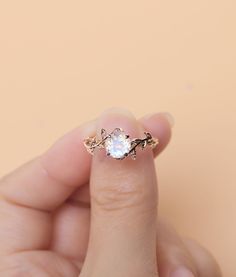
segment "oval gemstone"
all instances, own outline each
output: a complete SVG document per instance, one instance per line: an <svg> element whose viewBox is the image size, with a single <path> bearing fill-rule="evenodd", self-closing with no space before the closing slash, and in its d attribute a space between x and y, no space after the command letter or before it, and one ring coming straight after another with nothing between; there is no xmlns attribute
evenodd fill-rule
<svg viewBox="0 0 236 277"><path fill-rule="evenodd" d="M123 158L125 154L129 153L129 152L131 148L131 140L128 138L127 138L125 133L121 130L116 130L116 131L112 133L110 137L106 139L105 144L106 152L111 156L114 158L118 159Z"/></svg>

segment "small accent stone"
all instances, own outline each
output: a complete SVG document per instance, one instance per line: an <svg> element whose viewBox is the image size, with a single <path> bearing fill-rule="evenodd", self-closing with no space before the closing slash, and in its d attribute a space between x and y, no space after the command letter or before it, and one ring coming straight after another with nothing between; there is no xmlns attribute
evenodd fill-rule
<svg viewBox="0 0 236 277"><path fill-rule="evenodd" d="M127 137L123 130L116 128L113 133L107 138L105 142L105 146L107 154L113 157L113 158L120 159L124 157L126 153L127 155L131 149L131 140L128 138Z"/></svg>

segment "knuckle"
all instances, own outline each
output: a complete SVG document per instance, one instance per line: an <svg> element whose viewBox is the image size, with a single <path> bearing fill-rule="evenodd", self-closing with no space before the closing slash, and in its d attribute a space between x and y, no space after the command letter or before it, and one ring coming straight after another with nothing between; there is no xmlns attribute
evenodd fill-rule
<svg viewBox="0 0 236 277"><path fill-rule="evenodd" d="M126 191L117 187L111 186L111 187L104 188L106 187L101 188L91 195L92 199L96 204L99 207L105 210L113 210L131 207L140 204L142 196L141 197L141 192L137 190L133 191Z"/></svg>
<svg viewBox="0 0 236 277"><path fill-rule="evenodd" d="M150 196L151 196L149 192L145 186L145 182L140 178L136 178L134 183L128 180L133 177L128 177L125 179L119 180L119 175L116 180L109 184L105 182L98 182L100 183L99 187L93 187L91 191L91 199L94 204L98 207L103 210L109 211L120 210L131 208L137 206L141 206L148 201L150 201Z"/></svg>

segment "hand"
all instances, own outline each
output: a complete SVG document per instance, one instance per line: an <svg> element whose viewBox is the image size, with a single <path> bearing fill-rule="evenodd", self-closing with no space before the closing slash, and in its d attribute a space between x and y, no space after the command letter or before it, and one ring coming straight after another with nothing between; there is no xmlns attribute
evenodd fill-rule
<svg viewBox="0 0 236 277"><path fill-rule="evenodd" d="M0 185L0 276L9 277L27 276L42 277L47 276L118 277L161 276L186 277L190 276L211 277L217 277L221 275L217 265L211 255L194 241L183 239L168 225L157 217L157 184L153 156L157 156L166 147L171 135L170 125L165 114L156 114L136 121L127 111L113 109L104 113L99 119L86 123L63 137L50 149L44 154L24 165L12 173L2 178ZM83 139L91 135L102 128L110 130L120 126L133 137L142 137L144 128L160 140L159 146L153 150L147 148L143 151L138 151L135 162L129 158L119 161L105 156L104 151L96 151L93 158L87 152L83 145Z"/></svg>

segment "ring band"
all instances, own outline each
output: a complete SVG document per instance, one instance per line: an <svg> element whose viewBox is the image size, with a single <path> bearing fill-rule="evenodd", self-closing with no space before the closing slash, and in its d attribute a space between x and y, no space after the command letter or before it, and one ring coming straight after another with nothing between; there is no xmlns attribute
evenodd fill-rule
<svg viewBox="0 0 236 277"><path fill-rule="evenodd" d="M157 138L153 138L149 132L144 132L146 138L140 139L138 138L130 139L130 136L126 134L122 128L115 128L112 132L108 134L105 129L101 129L101 140L96 136L84 139L84 144L88 152L93 155L95 148L105 148L106 152L106 155L118 160L121 160L128 156L130 156L134 161L136 158L136 148L138 147L143 150L146 146L150 146L152 149L156 147L159 142Z"/></svg>

